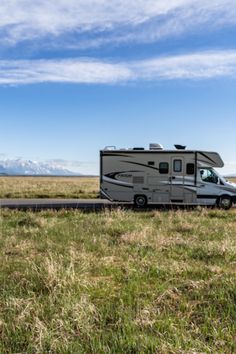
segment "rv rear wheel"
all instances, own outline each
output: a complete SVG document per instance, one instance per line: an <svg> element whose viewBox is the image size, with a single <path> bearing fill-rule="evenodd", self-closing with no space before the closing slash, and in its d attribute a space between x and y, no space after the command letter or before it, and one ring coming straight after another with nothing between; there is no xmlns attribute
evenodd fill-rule
<svg viewBox="0 0 236 354"><path fill-rule="evenodd" d="M231 208L232 206L232 200L230 196L221 196L218 201L218 207L221 209L227 210Z"/></svg>
<svg viewBox="0 0 236 354"><path fill-rule="evenodd" d="M147 199L145 195L136 195L134 199L134 204L138 207L145 207L147 204Z"/></svg>

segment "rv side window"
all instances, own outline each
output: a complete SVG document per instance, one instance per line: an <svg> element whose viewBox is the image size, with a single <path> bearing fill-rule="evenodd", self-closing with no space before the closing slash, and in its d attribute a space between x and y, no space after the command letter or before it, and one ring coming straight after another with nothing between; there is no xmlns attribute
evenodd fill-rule
<svg viewBox="0 0 236 354"><path fill-rule="evenodd" d="M162 174L168 174L169 172L169 164L165 162L161 162L159 165L159 173Z"/></svg>
<svg viewBox="0 0 236 354"><path fill-rule="evenodd" d="M186 174L189 175L194 175L195 173L195 165L192 163L188 163L186 166Z"/></svg>
<svg viewBox="0 0 236 354"><path fill-rule="evenodd" d="M173 168L174 172L182 172L182 160L174 160L174 164Z"/></svg>
<svg viewBox="0 0 236 354"><path fill-rule="evenodd" d="M154 166L155 164L155 162L153 161L148 161L148 165L150 166Z"/></svg>

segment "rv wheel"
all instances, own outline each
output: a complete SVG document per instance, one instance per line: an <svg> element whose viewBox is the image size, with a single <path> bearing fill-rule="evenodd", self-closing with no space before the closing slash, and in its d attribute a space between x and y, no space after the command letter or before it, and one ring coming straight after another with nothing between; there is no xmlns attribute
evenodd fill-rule
<svg viewBox="0 0 236 354"><path fill-rule="evenodd" d="M137 207L145 207L147 203L147 199L146 196L142 195L137 195L136 197L135 195L134 202Z"/></svg>
<svg viewBox="0 0 236 354"><path fill-rule="evenodd" d="M227 210L231 208L232 206L232 201L231 197L227 196L221 196L218 201L218 207L221 209Z"/></svg>

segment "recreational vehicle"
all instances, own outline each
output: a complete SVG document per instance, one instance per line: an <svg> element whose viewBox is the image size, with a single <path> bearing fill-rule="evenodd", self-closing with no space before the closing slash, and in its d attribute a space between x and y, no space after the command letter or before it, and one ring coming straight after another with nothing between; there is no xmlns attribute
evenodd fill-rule
<svg viewBox="0 0 236 354"><path fill-rule="evenodd" d="M149 149L140 148L124 149L117 149L114 147L107 147L100 152L100 189L101 197L112 201L123 202L130 202L139 207L143 207L149 204L173 204L217 206L224 209L229 209L236 200L236 184L231 183L221 176L218 173L214 168L222 168L224 164L219 154L214 152L187 150L185 146L175 145L175 149L171 150L166 150L159 144L150 144Z"/></svg>

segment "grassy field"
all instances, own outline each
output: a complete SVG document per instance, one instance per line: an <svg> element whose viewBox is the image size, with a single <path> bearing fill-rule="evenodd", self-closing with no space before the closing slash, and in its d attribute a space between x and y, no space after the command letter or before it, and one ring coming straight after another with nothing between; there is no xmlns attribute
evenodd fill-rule
<svg viewBox="0 0 236 354"><path fill-rule="evenodd" d="M116 210L97 213L84 213L76 211L46 211L37 213L1 210L0 215L1 230L0 237L0 353L178 353L236 353L236 210L225 211L198 209L194 211L160 211L140 212Z"/></svg>
<svg viewBox="0 0 236 354"><path fill-rule="evenodd" d="M99 189L99 179L95 177L0 177L0 198L83 198L97 198Z"/></svg>

